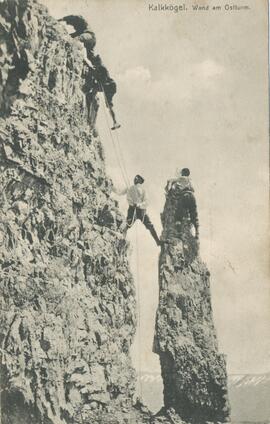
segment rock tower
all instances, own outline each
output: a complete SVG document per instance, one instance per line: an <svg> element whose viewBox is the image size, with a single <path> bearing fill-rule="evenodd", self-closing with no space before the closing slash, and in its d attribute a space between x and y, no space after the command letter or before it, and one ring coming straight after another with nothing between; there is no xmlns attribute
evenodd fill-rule
<svg viewBox="0 0 270 424"><path fill-rule="evenodd" d="M159 304L156 319L156 325L154 345L154 352L159 355L164 386L164 400L165 410L172 408L184 420L188 422L223 422L228 419L229 413L226 366L224 355L219 353L216 332L214 327L211 302L210 283L210 273L199 257L199 244L192 232L192 226L188 216L184 217L180 223L177 222L177 210L181 201L172 188L168 193L162 217L163 229L162 237L166 242L162 248L159 260Z"/></svg>

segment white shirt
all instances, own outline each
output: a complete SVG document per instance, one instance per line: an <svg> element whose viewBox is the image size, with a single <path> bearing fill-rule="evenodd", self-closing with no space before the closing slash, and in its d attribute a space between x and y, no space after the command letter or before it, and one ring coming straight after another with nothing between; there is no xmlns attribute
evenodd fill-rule
<svg viewBox="0 0 270 424"><path fill-rule="evenodd" d="M129 188L123 189L125 190L118 190L113 187L113 191L118 194L122 195L126 194L128 203L131 206L136 206L142 209L146 209L147 205L148 204L145 190L140 183L135 185L133 185Z"/></svg>
<svg viewBox="0 0 270 424"><path fill-rule="evenodd" d="M186 176L179 176L178 178L172 179L169 180L165 189L167 193L171 188L176 186L181 190L188 189L186 190L194 191L192 183L190 178Z"/></svg>

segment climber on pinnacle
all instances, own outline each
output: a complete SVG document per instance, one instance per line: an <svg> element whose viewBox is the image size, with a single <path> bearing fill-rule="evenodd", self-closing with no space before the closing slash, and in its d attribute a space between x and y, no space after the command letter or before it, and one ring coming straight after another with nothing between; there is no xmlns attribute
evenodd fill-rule
<svg viewBox="0 0 270 424"><path fill-rule="evenodd" d="M177 199L177 203L176 216L177 225L181 225L183 218L189 218L191 222L195 229L195 236L197 240L199 237L199 222L198 217L196 200L194 194L194 189L191 182L190 177L190 170L187 168L183 168L177 178L169 180L165 189L167 196L169 192Z"/></svg>
<svg viewBox="0 0 270 424"><path fill-rule="evenodd" d="M188 168L184 168L179 172L178 170L176 178L171 178L173 179L168 180L167 184L165 188L166 194L174 187L178 186L178 189L183 190L189 190L193 192L194 192L194 190L190 177L190 171Z"/></svg>
<svg viewBox="0 0 270 424"><path fill-rule="evenodd" d="M136 175L134 179L134 185L121 191L117 190L113 187L114 192L119 195L127 194L127 199L129 206L127 214L127 228L125 229L131 228L135 221L138 219L141 221L150 232L156 243L159 247L162 244L149 217L146 212L147 202L146 194L145 189L141 186L144 182L144 178L140 175Z"/></svg>

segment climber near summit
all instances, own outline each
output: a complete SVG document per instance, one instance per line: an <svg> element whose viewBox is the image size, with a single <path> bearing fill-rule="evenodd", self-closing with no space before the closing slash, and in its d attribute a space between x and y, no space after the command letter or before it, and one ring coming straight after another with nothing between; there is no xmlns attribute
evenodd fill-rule
<svg viewBox="0 0 270 424"><path fill-rule="evenodd" d="M104 92L105 101L107 108L108 108L113 121L113 127L110 129L114 130L120 128L120 124L116 120L115 113L113 109L113 104L112 100L117 90L116 82L111 78L107 69L102 62L100 55L90 55L90 59L93 65L94 71L94 75L97 81L98 85L98 91Z"/></svg>
<svg viewBox="0 0 270 424"><path fill-rule="evenodd" d="M114 194L122 195L127 194L127 200L129 205L127 215L127 226L126 230L131 227L138 218L150 232L157 245L160 246L161 242L151 221L146 211L147 203L147 199L145 189L141 186L144 182L144 178L140 175L136 175L134 179L134 185L121 191L117 190L113 187Z"/></svg>
<svg viewBox="0 0 270 424"><path fill-rule="evenodd" d="M190 170L187 168L183 168L180 173L180 175L176 178L169 180L165 189L166 195L171 192L177 200L176 217L176 225L180 226L184 218L189 218L191 223L195 229L195 237L198 241L199 237L199 222L198 217L196 200L194 194L194 189L190 179Z"/></svg>
<svg viewBox="0 0 270 424"><path fill-rule="evenodd" d="M94 54L94 50L96 43L96 38L87 21L81 15L70 15L58 20L63 21L67 24L73 26L75 31L69 35L73 38L77 38L85 47L87 59L85 57L85 61L90 69L89 78L95 80L95 84L91 84L93 88L87 96L87 102L91 102L94 98L97 92L104 92L105 102L113 121L113 125L111 129L114 130L120 128L120 124L116 120L112 99L116 92L117 88L115 81L111 78L107 69L102 62L100 56ZM92 105L88 104L88 109L89 111Z"/></svg>
<svg viewBox="0 0 270 424"><path fill-rule="evenodd" d="M68 25L73 26L73 27L75 31L69 35L73 38L77 38L84 44L86 51L88 60L90 57L92 53L93 55L93 50L96 44L96 38L94 33L91 29L88 23L82 16L78 15L68 15L63 18L59 19L60 22L63 21Z"/></svg>

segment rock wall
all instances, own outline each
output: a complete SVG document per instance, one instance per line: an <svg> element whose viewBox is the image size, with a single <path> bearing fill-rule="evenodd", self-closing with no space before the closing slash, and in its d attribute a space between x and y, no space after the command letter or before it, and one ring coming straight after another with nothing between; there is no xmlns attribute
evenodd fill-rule
<svg viewBox="0 0 270 424"><path fill-rule="evenodd" d="M127 244L123 235L124 220L115 201L110 198L111 182L105 173L103 148L98 137L93 137L93 128L89 127L84 90L87 72L83 59L83 47L80 42L72 39L62 25L49 16L45 8L33 0L9 0L1 3L0 32L1 42L0 109L1 113L0 132L0 270L2 313L0 328L2 347L2 424L75 423L79 422L104 423L136 422L137 411L131 407L134 394L135 374L130 361L129 351L136 327L135 300L134 286L127 259Z"/></svg>
<svg viewBox="0 0 270 424"><path fill-rule="evenodd" d="M162 215L163 229L162 238L168 242L163 244L159 260L159 305L156 318L156 325L154 345L154 352L159 355L164 385L164 413L168 410L174 411L184 420L189 422L224 421L228 420L229 410L227 391L227 379L225 358L222 354L218 353L217 338L214 326L212 312L209 273L208 269L199 257L199 245L197 239L193 236L191 223L188 216L184 217L179 225L176 212L179 207L179 199L172 188L167 195L164 211Z"/></svg>
<svg viewBox="0 0 270 424"><path fill-rule="evenodd" d="M156 324L155 351L160 357L164 387L165 408L158 417L153 417L140 401L134 402L135 374L131 364L129 352L136 328L135 297L134 286L127 259L128 246L124 236L125 220L119 211L117 203L110 197L112 184L106 175L103 149L94 127L97 101L90 111L86 99L92 81L84 61L84 48L80 42L70 37L63 26L48 15L47 10L34 0L4 0L0 5L0 206L0 273L2 308L0 327L1 346L2 424L83 424L181 423L183 419L190 421L224 421L228 416L225 359L217 350L217 342L212 316L208 270L198 257L198 244L190 232L190 224L184 220L179 228L175 226L173 200L168 196L163 216L164 235L171 243L163 245L160 257L160 301Z"/></svg>

